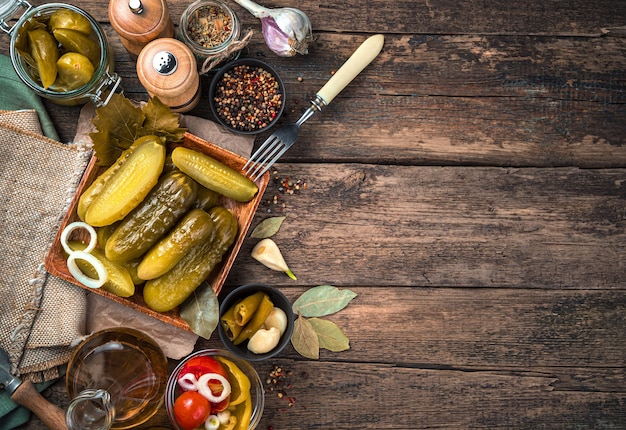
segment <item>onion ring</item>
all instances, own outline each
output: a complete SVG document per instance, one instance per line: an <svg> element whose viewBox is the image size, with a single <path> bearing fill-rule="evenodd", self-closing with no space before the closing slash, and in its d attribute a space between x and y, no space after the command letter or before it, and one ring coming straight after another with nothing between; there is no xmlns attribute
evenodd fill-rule
<svg viewBox="0 0 626 430"><path fill-rule="evenodd" d="M213 403L218 403L226 399L230 395L231 391L231 386L228 380L223 376L216 373L206 373L201 376L198 380L197 386L198 388L198 392L206 398ZM215 380L219 381L223 385L223 389L220 395L214 396L208 384L210 380Z"/></svg>
<svg viewBox="0 0 626 430"><path fill-rule="evenodd" d="M96 247L97 243L97 234L94 228L90 225L82 221L78 221L68 224L63 231L60 238L61 244L64 250L69 254L70 254L74 251L69 247L68 240L70 233L77 229L83 228L89 232L90 238L89 242L86 248L81 251L89 253Z"/></svg>
<svg viewBox="0 0 626 430"><path fill-rule="evenodd" d="M198 391L197 383L198 383L197 379L193 373L186 373L178 379L178 383L181 389L185 390L186 391Z"/></svg>
<svg viewBox="0 0 626 430"><path fill-rule="evenodd" d="M67 260L67 265L70 272L79 282L89 288L96 289L102 287L108 279L108 272L102 263L93 255L84 251L72 251ZM94 279L84 274L76 264L76 259L82 260L90 264L95 270L99 278Z"/></svg>

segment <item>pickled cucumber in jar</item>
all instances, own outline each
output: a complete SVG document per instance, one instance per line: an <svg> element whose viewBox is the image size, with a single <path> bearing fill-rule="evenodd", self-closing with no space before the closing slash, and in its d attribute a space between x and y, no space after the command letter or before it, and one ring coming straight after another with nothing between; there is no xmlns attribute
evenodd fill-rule
<svg viewBox="0 0 626 430"><path fill-rule="evenodd" d="M62 88L67 91L79 88L87 84L91 79L94 73L94 67L91 61L85 56L79 53L73 52L67 52L61 56L57 62L57 72L58 70L57 82L55 82L55 87Z"/></svg>
<svg viewBox="0 0 626 430"><path fill-rule="evenodd" d="M81 54L89 59L94 67L98 67L100 60L100 48L97 42L79 31L68 29L55 29L53 32L54 37L62 46L66 52L73 52Z"/></svg>
<svg viewBox="0 0 626 430"><path fill-rule="evenodd" d="M76 31L88 36L92 33L92 28L88 19L82 15L72 10L61 8L57 10L50 16L49 27L52 32L58 29L66 29Z"/></svg>
<svg viewBox="0 0 626 430"><path fill-rule="evenodd" d="M30 54L35 63L38 75L43 88L46 89L52 85L55 81L57 76L57 61L59 57L59 52L55 40L52 35L42 28L37 28L32 30L28 31L28 41Z"/></svg>

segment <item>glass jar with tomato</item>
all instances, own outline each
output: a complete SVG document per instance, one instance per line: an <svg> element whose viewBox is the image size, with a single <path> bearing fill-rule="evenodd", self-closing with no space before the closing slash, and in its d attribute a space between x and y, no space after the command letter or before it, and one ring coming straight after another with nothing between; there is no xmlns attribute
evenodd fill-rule
<svg viewBox="0 0 626 430"><path fill-rule="evenodd" d="M214 349L197 351L180 362L171 374L166 388L165 401L166 410L171 422L176 430L192 430L198 428L204 428L218 430L254 430L260 422L264 406L264 389L259 376L255 370L247 361L240 359L226 351Z"/></svg>

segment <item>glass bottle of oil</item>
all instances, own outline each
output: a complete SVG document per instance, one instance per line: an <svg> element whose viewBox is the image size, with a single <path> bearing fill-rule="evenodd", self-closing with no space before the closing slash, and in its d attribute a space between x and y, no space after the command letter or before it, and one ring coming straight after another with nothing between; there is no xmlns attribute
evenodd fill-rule
<svg viewBox="0 0 626 430"><path fill-rule="evenodd" d="M162 405L168 376L168 365L167 358L156 342L143 332L127 328L114 328L95 333L87 338L77 347L69 361L66 377L67 393L76 405L68 407L67 422L68 428L95 429L126 429L142 424L154 415ZM107 421L112 421L107 428Z"/></svg>

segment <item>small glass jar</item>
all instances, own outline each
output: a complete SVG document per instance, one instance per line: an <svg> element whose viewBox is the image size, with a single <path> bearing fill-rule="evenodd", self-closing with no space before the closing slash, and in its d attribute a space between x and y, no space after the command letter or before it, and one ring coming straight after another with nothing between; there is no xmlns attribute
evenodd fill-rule
<svg viewBox="0 0 626 430"><path fill-rule="evenodd" d="M10 56L14 69L21 80L38 95L55 103L63 105L77 105L92 102L97 106L105 105L118 87L121 79L114 71L114 58L113 51L104 32L95 19L83 10L73 5L58 3L51 3L34 7L25 0L9 0L10 6L4 6L0 11L0 27L11 36L10 49ZM21 42L18 38L26 36L20 31L31 19L46 20L58 9L66 9L79 14L88 20L93 30L91 36L99 48L99 62L90 79L87 83L77 88L64 90L45 89L34 75L33 69L15 46ZM9 23L20 11L24 11L12 27Z"/></svg>
<svg viewBox="0 0 626 430"><path fill-rule="evenodd" d="M201 70L206 60L218 59L220 63L238 57L240 50L232 47L233 43L238 42L241 31L241 25L237 15L229 6L218 0L195 0L183 13L180 19L179 34L180 40L188 46L195 55L198 61L198 66ZM210 17L207 21L202 17Z"/></svg>

